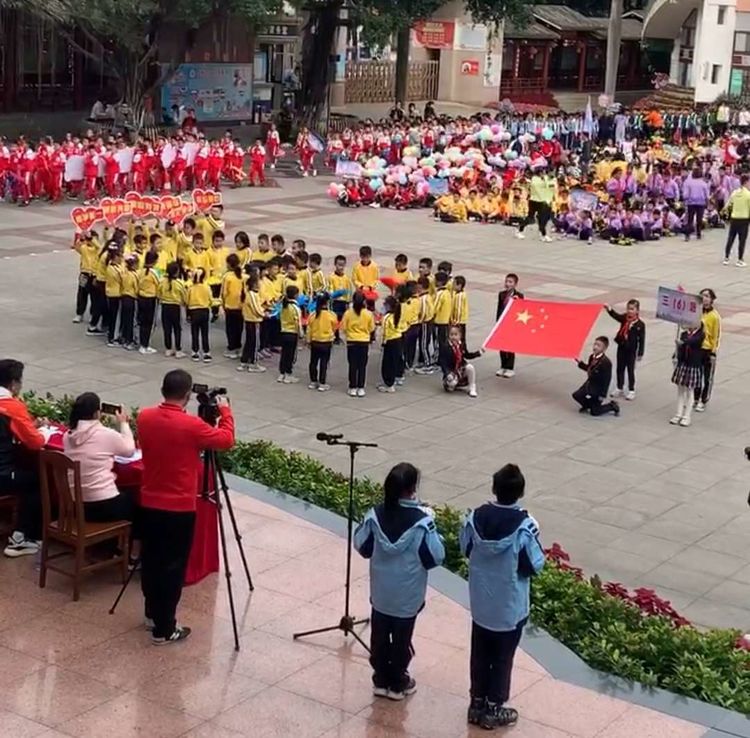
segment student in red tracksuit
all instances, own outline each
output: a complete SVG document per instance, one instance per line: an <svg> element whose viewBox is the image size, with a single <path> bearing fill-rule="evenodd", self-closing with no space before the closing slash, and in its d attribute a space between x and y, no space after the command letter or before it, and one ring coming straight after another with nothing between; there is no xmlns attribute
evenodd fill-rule
<svg viewBox="0 0 750 738"><path fill-rule="evenodd" d="M119 163L116 157L116 152L114 144L108 144L103 155L104 163L104 187L106 192L109 197L116 197L118 193L118 180L120 173Z"/></svg>
<svg viewBox="0 0 750 738"><path fill-rule="evenodd" d="M208 144L204 142L200 149L197 152L193 166L194 184L195 188L204 188L207 182L209 157L210 151Z"/></svg>
<svg viewBox="0 0 750 738"><path fill-rule="evenodd" d="M235 444L234 421L226 397L217 398L219 417L216 427L184 411L191 398L193 379L187 371L177 369L166 373L162 386L163 402L158 406L142 410L138 417L138 436L143 456L143 474L141 490L142 536L142 586L147 627L152 627L152 642L155 646L175 643L188 637L191 629L176 625L175 613L180 599L193 537L202 468L200 452L228 450Z"/></svg>
<svg viewBox="0 0 750 738"><path fill-rule="evenodd" d="M65 168L66 157L60 145L55 144L49 159L49 184L50 186L49 195L51 202L58 202L62 200L63 194L63 180Z"/></svg>
<svg viewBox="0 0 750 738"><path fill-rule="evenodd" d="M34 184L33 193L35 197L43 197L50 198L49 163L49 158L52 148L50 143L43 141L37 147L33 177Z"/></svg>
<svg viewBox="0 0 750 738"><path fill-rule="evenodd" d="M133 190L142 194L146 191L146 186L148 166L148 160L146 148L144 144L140 144L135 150L132 165Z"/></svg>
<svg viewBox="0 0 750 738"><path fill-rule="evenodd" d="M239 140L234 140L232 150L228 155L229 165L228 169L229 173L229 179L235 187L240 186L245 176L244 167L245 151L241 146Z"/></svg>
<svg viewBox="0 0 750 738"><path fill-rule="evenodd" d="M267 134L265 147L269 162L270 169L275 170L277 159L279 158L280 146L280 136L275 124L272 123Z"/></svg>
<svg viewBox="0 0 750 738"><path fill-rule="evenodd" d="M170 167L169 174L172 190L175 194L179 194L185 189L186 173L188 166L187 158L183 147L181 144L177 149L176 155L174 160Z"/></svg>
<svg viewBox="0 0 750 738"><path fill-rule="evenodd" d="M25 144L22 146L22 154L19 162L20 170L20 206L27 206L34 195L34 179L36 163L36 153Z"/></svg>
<svg viewBox="0 0 750 738"><path fill-rule="evenodd" d="M215 141L211 146L208 156L208 164L207 183L210 188L217 191L220 189L221 175L224 164L224 151Z"/></svg>
<svg viewBox="0 0 750 738"><path fill-rule="evenodd" d="M85 199L90 202L95 199L97 195L97 183L99 163L99 157L96 151L95 145L90 144L84 157L84 177Z"/></svg>
<svg viewBox="0 0 750 738"><path fill-rule="evenodd" d="M249 177L249 184L254 187L256 179L261 186L265 185L265 176L264 172L266 157L266 151L258 138L250 151L251 163Z"/></svg>
<svg viewBox="0 0 750 738"><path fill-rule="evenodd" d="M315 151L310 143L308 128L303 127L298 136L297 141L297 147L300 157L300 166L303 176L307 176L311 173L315 176L314 161Z"/></svg>

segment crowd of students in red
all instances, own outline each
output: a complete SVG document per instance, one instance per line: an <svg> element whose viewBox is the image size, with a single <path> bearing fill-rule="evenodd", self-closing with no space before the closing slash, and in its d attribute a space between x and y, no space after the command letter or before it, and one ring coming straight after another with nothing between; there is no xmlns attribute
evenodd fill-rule
<svg viewBox="0 0 750 738"><path fill-rule="evenodd" d="M239 187L246 181L251 185L264 185L266 165L273 169L283 152L278 131L272 123L263 142L260 138L246 150L229 130L219 139L209 139L196 130L182 128L172 135L150 140L140 137L131 143L123 134L106 138L91 131L80 137L68 133L61 142L46 136L35 144L24 137L10 143L0 137L0 198L25 207L33 200L60 202L65 196L75 199L83 196L88 202L104 196L119 197L129 191L177 194L197 188L220 189L223 182ZM296 145L303 174L314 173L315 149L306 129L302 129Z"/></svg>

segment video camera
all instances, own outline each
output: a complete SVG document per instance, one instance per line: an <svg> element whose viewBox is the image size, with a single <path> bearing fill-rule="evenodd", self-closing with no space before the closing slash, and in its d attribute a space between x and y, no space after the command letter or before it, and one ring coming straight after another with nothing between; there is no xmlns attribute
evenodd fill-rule
<svg viewBox="0 0 750 738"><path fill-rule="evenodd" d="M191 391L195 393L198 404L198 417L211 426L215 426L219 418L219 411L216 397L227 395L227 389L222 387L216 387L210 388L205 384L194 384Z"/></svg>

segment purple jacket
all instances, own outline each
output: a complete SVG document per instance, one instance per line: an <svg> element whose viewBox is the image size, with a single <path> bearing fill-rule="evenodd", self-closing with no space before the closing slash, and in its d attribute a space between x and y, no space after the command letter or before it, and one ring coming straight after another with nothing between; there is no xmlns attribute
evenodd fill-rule
<svg viewBox="0 0 750 738"><path fill-rule="evenodd" d="M682 196L686 205L703 206L707 206L710 194L708 184L701 178L690 177L683 183Z"/></svg>

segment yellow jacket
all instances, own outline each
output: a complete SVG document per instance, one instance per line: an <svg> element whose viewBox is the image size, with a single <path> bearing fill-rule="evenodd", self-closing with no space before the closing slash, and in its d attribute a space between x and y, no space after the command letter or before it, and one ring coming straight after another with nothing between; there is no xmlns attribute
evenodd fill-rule
<svg viewBox="0 0 750 738"><path fill-rule="evenodd" d="M704 337L702 349L707 350L715 354L717 353L720 345L721 333L721 317L713 307L710 311L703 311L702 320L704 331Z"/></svg>

